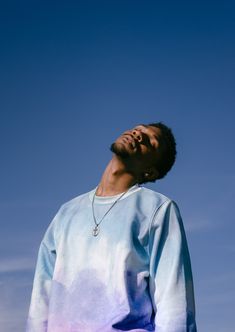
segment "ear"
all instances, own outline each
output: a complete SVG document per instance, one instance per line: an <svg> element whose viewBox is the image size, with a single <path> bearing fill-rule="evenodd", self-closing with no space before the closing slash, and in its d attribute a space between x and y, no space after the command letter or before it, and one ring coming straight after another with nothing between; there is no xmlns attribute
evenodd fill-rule
<svg viewBox="0 0 235 332"><path fill-rule="evenodd" d="M144 173L144 179L147 183L147 181L152 181L157 180L157 179L159 175L159 173L157 169L155 168L151 168L147 169Z"/></svg>

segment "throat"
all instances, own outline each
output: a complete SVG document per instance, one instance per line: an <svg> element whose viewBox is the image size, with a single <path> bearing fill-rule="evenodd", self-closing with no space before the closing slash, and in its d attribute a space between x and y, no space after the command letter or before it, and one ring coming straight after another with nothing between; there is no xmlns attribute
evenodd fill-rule
<svg viewBox="0 0 235 332"><path fill-rule="evenodd" d="M113 158L109 163L105 170L103 174L100 182L97 188L96 193L97 196L114 196L122 193L128 190L134 185L138 182L136 180L132 173L128 172L125 168L123 164L119 163L121 162L115 158Z"/></svg>

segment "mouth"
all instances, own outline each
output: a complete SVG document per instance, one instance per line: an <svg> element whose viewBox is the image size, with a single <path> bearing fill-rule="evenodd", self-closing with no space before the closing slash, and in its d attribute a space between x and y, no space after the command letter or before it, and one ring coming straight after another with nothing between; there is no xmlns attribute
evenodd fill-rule
<svg viewBox="0 0 235 332"><path fill-rule="evenodd" d="M131 147L133 150L137 147L136 144L136 142L131 135L125 134L121 137L131 146Z"/></svg>

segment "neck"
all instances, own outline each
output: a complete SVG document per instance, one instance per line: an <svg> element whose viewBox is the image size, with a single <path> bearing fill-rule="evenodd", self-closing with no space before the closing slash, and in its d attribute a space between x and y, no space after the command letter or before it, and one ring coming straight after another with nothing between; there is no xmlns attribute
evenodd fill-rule
<svg viewBox="0 0 235 332"><path fill-rule="evenodd" d="M137 182L134 175L127 171L126 165L123 162L118 156L114 155L113 154L113 158L111 160L108 164L103 174L100 182L96 191L96 195L101 196L109 196L116 195L123 192L127 191L130 187L137 183Z"/></svg>

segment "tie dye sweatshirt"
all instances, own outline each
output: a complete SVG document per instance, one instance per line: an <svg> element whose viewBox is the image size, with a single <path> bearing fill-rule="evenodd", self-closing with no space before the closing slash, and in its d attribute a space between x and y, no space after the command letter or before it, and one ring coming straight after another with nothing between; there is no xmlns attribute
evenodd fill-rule
<svg viewBox="0 0 235 332"><path fill-rule="evenodd" d="M100 231L97 237L93 236L92 231L95 225L92 210L92 199L95 189L85 194L78 196L62 205L49 226L40 244L27 325L27 332L112 332L123 331L142 332L146 331L167 332L196 332L193 284L189 253L181 217L177 204L162 194L143 187L133 186L111 209L100 224ZM119 195L106 197L95 196L94 205L94 213L98 223Z"/></svg>

